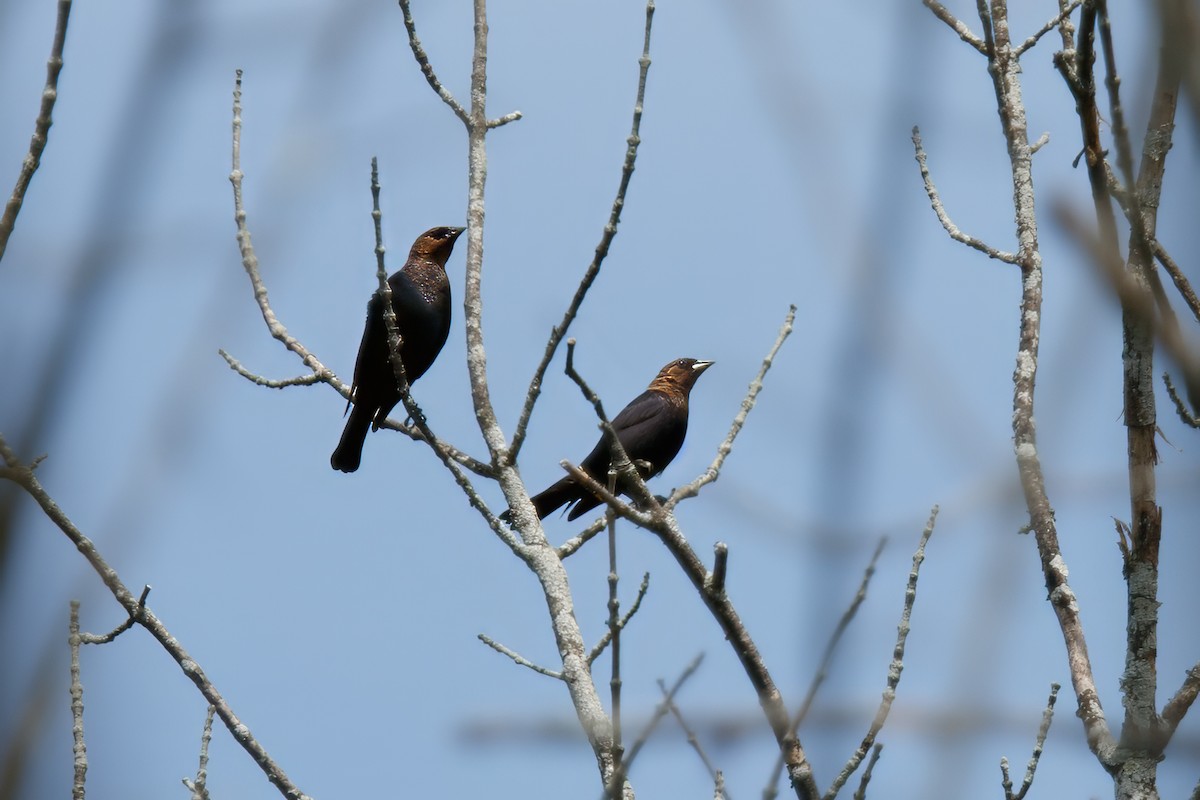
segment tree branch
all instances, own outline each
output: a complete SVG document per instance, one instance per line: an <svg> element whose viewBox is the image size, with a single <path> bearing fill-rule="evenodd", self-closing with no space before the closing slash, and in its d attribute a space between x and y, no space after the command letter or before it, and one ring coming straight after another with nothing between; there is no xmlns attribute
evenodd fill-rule
<svg viewBox="0 0 1200 800"><path fill-rule="evenodd" d="M0 218L0 261L2 261L7 245L23 203L26 192L40 164L40 160L47 144L49 131L53 123L52 113L58 94L58 80L63 64L63 53L72 0L59 0L51 53L47 63L47 76L38 115L35 121L35 130L12 193Z"/></svg>

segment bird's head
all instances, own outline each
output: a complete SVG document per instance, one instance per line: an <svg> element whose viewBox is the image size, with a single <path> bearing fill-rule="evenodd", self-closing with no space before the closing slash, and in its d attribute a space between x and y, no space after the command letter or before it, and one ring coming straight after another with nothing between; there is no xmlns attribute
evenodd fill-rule
<svg viewBox="0 0 1200 800"><path fill-rule="evenodd" d="M451 254L456 240L466 228L460 227L439 226L430 229L417 238L412 247L409 259L423 259L435 261L443 267Z"/></svg>
<svg viewBox="0 0 1200 800"><path fill-rule="evenodd" d="M650 388L676 388L682 390L686 396L701 374L716 362L689 358L682 358L673 361L664 366L651 384Z"/></svg>

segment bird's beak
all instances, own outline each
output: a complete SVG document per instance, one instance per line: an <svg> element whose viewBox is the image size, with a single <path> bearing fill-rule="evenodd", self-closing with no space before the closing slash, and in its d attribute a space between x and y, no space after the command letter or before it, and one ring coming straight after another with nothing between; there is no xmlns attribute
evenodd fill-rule
<svg viewBox="0 0 1200 800"><path fill-rule="evenodd" d="M455 228L451 228L453 234L449 241L453 242L467 229L464 227L457 227Z"/></svg>
<svg viewBox="0 0 1200 800"><path fill-rule="evenodd" d="M692 367L693 371L698 375L714 364L716 361L706 360L708 361L703 360L694 362Z"/></svg>

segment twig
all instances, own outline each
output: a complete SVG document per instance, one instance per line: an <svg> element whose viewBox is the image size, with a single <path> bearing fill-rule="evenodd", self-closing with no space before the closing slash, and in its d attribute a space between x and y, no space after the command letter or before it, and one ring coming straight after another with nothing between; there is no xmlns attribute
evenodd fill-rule
<svg viewBox="0 0 1200 800"><path fill-rule="evenodd" d="M1014 57L1018 58L1034 46L1046 34L1063 24L1078 7L1082 4L1082 0L1071 0L1060 12L1057 16L1048 21L1042 28L1014 49Z"/></svg>
<svg viewBox="0 0 1200 800"><path fill-rule="evenodd" d="M513 660L517 664L528 668L542 675L560 680L564 679L563 673L554 671L530 661L504 645L497 642L484 634L478 634L479 640L490 647Z"/></svg>
<svg viewBox="0 0 1200 800"><path fill-rule="evenodd" d="M0 218L0 261L2 261L7 245L23 203L26 192L38 167L48 141L48 133L53 123L52 113L58 94L58 80L63 64L63 53L72 0L59 0L51 53L47 63L47 76L33 135L12 193Z"/></svg>
<svg viewBox="0 0 1200 800"><path fill-rule="evenodd" d="M1034 749L1027 765L1023 782L1019 791L1013 795L1008 762L1006 758L1001 758L1002 785L1006 800L1023 800L1031 787L1051 724L1056 697L1061 685L1057 683L1053 683L1047 703L1037 735Z"/></svg>
<svg viewBox="0 0 1200 800"><path fill-rule="evenodd" d="M611 780L607 785L603 798L613 798L619 796L619 790L623 785L638 755L658 725L668 712L669 706L675 695L697 670L704 658L704 653L700 652L684 669L658 706L642 731L627 752Z"/></svg>
<svg viewBox="0 0 1200 800"><path fill-rule="evenodd" d="M404 24L407 31L410 47L422 73L433 90L465 125L470 126L470 120L467 112L438 78L418 37L411 12L409 0L399 0L399 5L402 11Z"/></svg>
<svg viewBox="0 0 1200 800"><path fill-rule="evenodd" d="M933 210L947 233L952 239L979 251L991 258L1011 264L1019 263L1016 254L998 250L971 236L962 232L948 216L941 201L927 165L927 160L918 126L914 126L911 136L922 179Z"/></svg>
<svg viewBox="0 0 1200 800"><path fill-rule="evenodd" d="M732 800L723 786L723 778L719 769L718 771L707 755L695 731L687 722L678 706L671 697L671 692L661 678L656 681L663 696L663 701L682 729L689 744L697 754L715 783L722 787L718 790L726 800Z"/></svg>
<svg viewBox="0 0 1200 800"><path fill-rule="evenodd" d="M765 716L784 758L790 783L799 799L814 800L820 796L810 764L797 736L790 730L788 710L753 640L728 596L706 590L710 582L706 568L680 530L673 512L662 510L646 516L645 526L656 534L681 567L722 630L738 658L758 698Z"/></svg>
<svg viewBox="0 0 1200 800"><path fill-rule="evenodd" d="M638 610L648 590L650 573L645 573L637 594L629 609L617 622L615 627L616 631L622 630ZM592 649L587 658L587 663L592 664L603 652L613 638L614 630L611 624Z"/></svg>
<svg viewBox="0 0 1200 800"><path fill-rule="evenodd" d="M643 51L639 63L639 77L630 135L627 139L627 146L618 189L599 243L596 247L594 255L560 323L552 329L544 353L531 380L506 460L509 465L514 464L526 437L526 431L548 367L597 276L617 231L641 141L640 129L648 72L651 63L650 50L652 23L655 9L654 0L647 0Z"/></svg>
<svg viewBox="0 0 1200 800"><path fill-rule="evenodd" d="M971 31L968 26L957 18L937 0L923 0L926 7L930 9L935 16L947 25L966 43L982 54L987 55L987 50L982 39Z"/></svg>
<svg viewBox="0 0 1200 800"><path fill-rule="evenodd" d="M317 373L313 373L286 379L268 379L249 370L239 361L223 349L219 349L218 353L226 362L231 369L256 385L271 388L283 389L292 386L307 386L328 381L325 377Z"/></svg>
<svg viewBox="0 0 1200 800"><path fill-rule="evenodd" d="M1161 743L1164 748L1168 744L1179 724L1187 713L1200 693L1200 663L1196 663L1188 672L1182 685L1176 693L1164 706L1162 714L1163 724L1163 739Z"/></svg>
<svg viewBox="0 0 1200 800"><path fill-rule="evenodd" d="M869 759L860 780L860 783L853 796L854 800L865 800L867 788L872 776L874 767L879 759L883 745L877 742L873 748Z"/></svg>
<svg viewBox="0 0 1200 800"><path fill-rule="evenodd" d="M207 787L207 770L209 745L211 741L214 715L214 709L211 705L207 707L206 716L202 732L198 771L194 780L184 778L182 782L192 793L192 800L211 800Z"/></svg>
<svg viewBox="0 0 1200 800"><path fill-rule="evenodd" d="M290 800L307 800L307 796L297 788L252 735L248 727L239 719L199 665L149 608L142 606L96 549L94 545L71 521L40 484L31 468L21 466L0 468L0 478L10 480L19 485L35 500L52 523L59 527L92 566L106 586L129 615L153 636L210 703L234 738L251 757L271 782ZM0 435L0 455L9 466L17 462L16 455Z"/></svg>
<svg viewBox="0 0 1200 800"><path fill-rule="evenodd" d="M747 392L724 440L718 447L715 458L704 472L690 483L674 490L662 507L667 510L672 509L684 499L697 496L702 487L717 480L723 463L731 452L734 443L756 403L758 395L762 391L766 374L770 370L779 351L793 330L796 311L796 305L790 306L773 344L763 361L758 372L749 385Z"/></svg>
<svg viewBox="0 0 1200 800"><path fill-rule="evenodd" d="M882 699L870 728L859 747L845 765L824 796L825 800L832 800L867 755L889 715L903 668L903 661L907 636L910 630L910 621L915 599L920 566L924 559L926 545L932 535L939 508L934 506L913 557L913 562L905 592L905 599L898 630L898 634Z"/></svg>
<svg viewBox="0 0 1200 800"><path fill-rule="evenodd" d="M1169 374L1164 371L1163 378L1167 392L1175 406L1177 414L1181 420L1187 425L1193 428L1200 428L1200 418L1191 412L1185 404L1183 400L1178 393Z"/></svg>
<svg viewBox="0 0 1200 800"><path fill-rule="evenodd" d="M616 515L609 510L607 514L609 568L607 583L609 589L607 631L611 644L610 692L611 699L610 712L613 727L614 761L619 771L623 752L622 719L621 639L620 634L624 624L620 617L620 606L618 590L619 576L617 561L617 544ZM618 475L615 463L608 471L608 490L615 493ZM647 588L649 576L646 572L642 586Z"/></svg>
<svg viewBox="0 0 1200 800"><path fill-rule="evenodd" d="M590 524L579 534L566 541L555 550L560 560L564 559L575 553L585 544L606 528L606 518L602 517Z"/></svg>
<svg viewBox="0 0 1200 800"><path fill-rule="evenodd" d="M84 800L86 775L88 766L83 721L83 689L80 678L80 651L81 639L79 619L79 601L71 600L70 605L69 628L70 669L70 686L73 744L73 775L72 794L73 800Z"/></svg>
<svg viewBox="0 0 1200 800"><path fill-rule="evenodd" d="M1179 266L1165 250L1157 238L1152 244L1153 253L1160 263L1168 273L1180 294L1198 322L1200 322L1200 301L1187 278Z"/></svg>
<svg viewBox="0 0 1200 800"><path fill-rule="evenodd" d="M887 542L887 537L883 536L879 541L865 570L857 591L850 604L842 615L827 643L819 665L802 702L791 722L791 730L795 734L811 709L817 693L829 674L833 659L842 638L866 597L869 584L875 572L877 562ZM783 766L782 757L777 757L768 782L762 793L764 798L772 798L776 796L778 779Z"/></svg>
<svg viewBox="0 0 1200 800"><path fill-rule="evenodd" d="M728 563L728 545L723 542L716 542L714 546L714 565L706 584L706 590L717 596L723 596L725 591Z"/></svg>
<svg viewBox="0 0 1200 800"><path fill-rule="evenodd" d="M136 615L130 614L126 620L107 634L97 635L86 633L79 634L80 643L98 645L110 643L123 633L131 628L136 623ZM145 585L137 601L139 611L144 610L146 601L149 593L153 588L149 585Z"/></svg>

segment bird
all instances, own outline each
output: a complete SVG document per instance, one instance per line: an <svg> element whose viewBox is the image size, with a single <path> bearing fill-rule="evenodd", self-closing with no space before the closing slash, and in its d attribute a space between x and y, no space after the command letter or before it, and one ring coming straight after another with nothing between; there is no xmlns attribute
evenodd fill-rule
<svg viewBox="0 0 1200 800"><path fill-rule="evenodd" d="M627 455L645 480L660 474L679 452L686 436L690 392L697 378L715 362L681 357L665 365L645 390L612 419L611 425ZM602 500L568 475L530 498L540 520L566 504L569 509L568 520L574 520L601 504ZM610 444L604 435L578 466L601 485L607 486L612 457ZM618 482L617 493L628 493L628 482Z"/></svg>
<svg viewBox="0 0 1200 800"><path fill-rule="evenodd" d="M388 278L392 305L401 342L400 356L410 385L424 375L437 357L447 340L451 323L451 293L445 265L463 228L440 226L429 229L417 238L403 267ZM360 466L362 449L368 430L377 429L401 398L390 359L381 295L377 289L368 303L365 325L357 357L347 409L350 413L339 442L330 459L332 468L347 473L355 472Z"/></svg>

